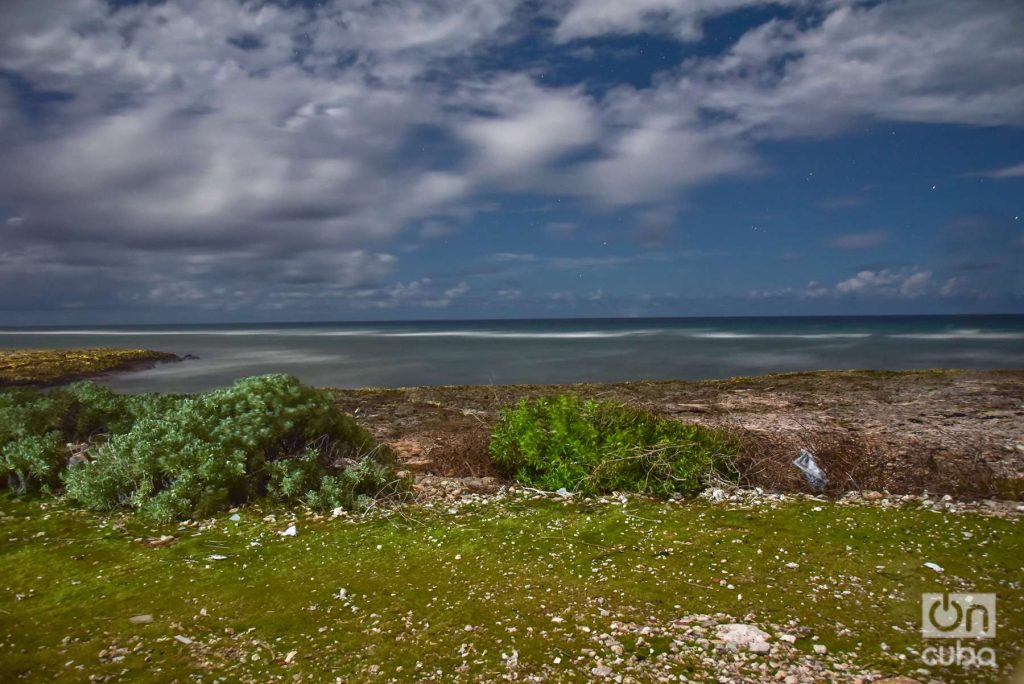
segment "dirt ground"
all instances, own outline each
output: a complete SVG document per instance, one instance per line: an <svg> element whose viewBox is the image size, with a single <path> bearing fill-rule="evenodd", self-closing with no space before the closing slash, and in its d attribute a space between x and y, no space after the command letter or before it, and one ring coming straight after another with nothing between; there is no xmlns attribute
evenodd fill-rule
<svg viewBox="0 0 1024 684"><path fill-rule="evenodd" d="M799 490L806 487L792 462L802 446L813 450L830 478L830 491L883 490L895 493L947 493L966 498L1021 498L1024 493L1024 371L978 371L883 372L869 371L797 373L701 382L673 381L564 385L456 386L385 389L336 390L339 405L395 449L408 469L431 476L463 478L502 477L487 455L488 435L502 408L523 399L568 392L635 405L670 418L734 430L745 442L738 464L741 483L778 490Z"/></svg>

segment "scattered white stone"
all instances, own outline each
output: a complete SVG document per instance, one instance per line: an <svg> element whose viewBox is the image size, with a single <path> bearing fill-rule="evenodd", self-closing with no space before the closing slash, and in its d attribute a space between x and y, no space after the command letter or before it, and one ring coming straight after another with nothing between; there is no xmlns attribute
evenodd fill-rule
<svg viewBox="0 0 1024 684"><path fill-rule="evenodd" d="M719 626L717 630L717 637L727 644L734 644L739 647L745 647L752 650L752 648L756 643L760 649L760 644L766 645L770 637L769 634L753 625L738 623L732 623Z"/></svg>
<svg viewBox="0 0 1024 684"><path fill-rule="evenodd" d="M786 567L790 569L795 569L799 568L799 564L795 562L790 562L786 564Z"/></svg>
<svg viewBox="0 0 1024 684"><path fill-rule="evenodd" d="M139 614L141 615L136 615L129 618L129 621L134 624L147 624L153 622L153 616L150 614Z"/></svg>
<svg viewBox="0 0 1024 684"><path fill-rule="evenodd" d="M818 655L825 655L828 651L826 646L822 644L814 644L813 649L814 653Z"/></svg>

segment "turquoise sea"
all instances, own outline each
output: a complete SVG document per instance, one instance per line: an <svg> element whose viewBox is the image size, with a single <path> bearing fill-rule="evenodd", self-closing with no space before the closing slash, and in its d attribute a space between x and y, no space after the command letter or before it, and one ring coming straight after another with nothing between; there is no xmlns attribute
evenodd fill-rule
<svg viewBox="0 0 1024 684"><path fill-rule="evenodd" d="M119 374L103 380L117 390L191 392L226 385L238 377L283 371L315 385L342 387L472 384L555 383L665 379L701 379L789 371L831 369L912 369L947 367L982 369L1024 367L1024 316L1006 316L607 319L256 324L71 328L0 329L0 348L60 348L105 347L145 348L194 355L197 359L138 372Z"/></svg>

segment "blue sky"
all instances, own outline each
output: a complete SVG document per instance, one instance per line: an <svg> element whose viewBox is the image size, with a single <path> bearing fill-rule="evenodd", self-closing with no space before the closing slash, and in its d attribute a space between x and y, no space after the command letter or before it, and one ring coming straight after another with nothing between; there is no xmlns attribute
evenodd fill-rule
<svg viewBox="0 0 1024 684"><path fill-rule="evenodd" d="M1024 4L1017 1L694 0L422 1L325 0L320 2L6 0L0 11L0 325L269 320L1024 312Z"/></svg>

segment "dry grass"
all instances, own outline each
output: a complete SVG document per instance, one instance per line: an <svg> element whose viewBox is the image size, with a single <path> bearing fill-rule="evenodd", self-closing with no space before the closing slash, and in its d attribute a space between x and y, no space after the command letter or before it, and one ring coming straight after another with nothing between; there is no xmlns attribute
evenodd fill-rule
<svg viewBox="0 0 1024 684"><path fill-rule="evenodd" d="M951 494L963 499L1006 496L1005 487L994 475L983 455L993 447L981 437L974 435L949 435L941 446L910 437L898 448L874 436L844 432L776 433L745 431L741 437L743 446L736 462L740 484L776 491L809 491L810 487L793 462L802 447L811 451L828 477L826 493L836 495L849 491L871 490L905 494Z"/></svg>

